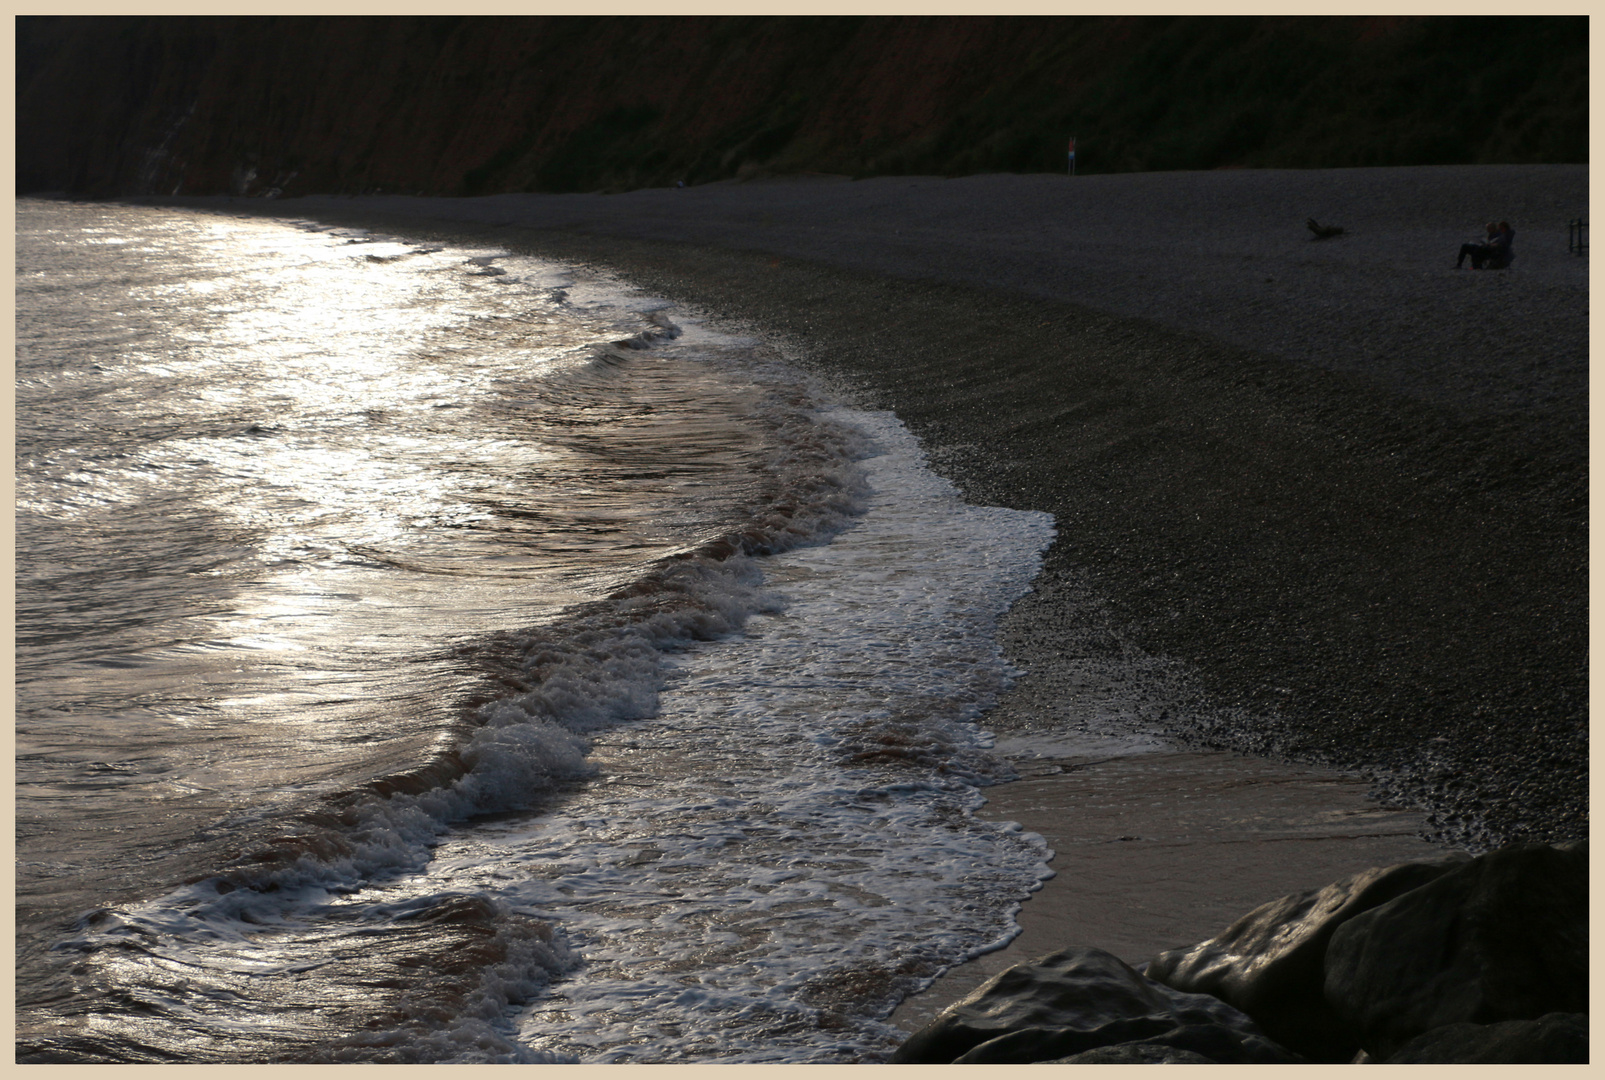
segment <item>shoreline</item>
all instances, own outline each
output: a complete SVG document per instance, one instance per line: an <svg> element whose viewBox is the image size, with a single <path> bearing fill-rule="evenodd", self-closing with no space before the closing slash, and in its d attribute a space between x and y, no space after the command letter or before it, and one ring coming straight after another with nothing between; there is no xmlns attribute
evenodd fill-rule
<svg viewBox="0 0 1605 1080"><path fill-rule="evenodd" d="M1452 270L1452 248L1434 281L1406 267L1389 279L1401 294L1378 294L1368 254L1327 267L1309 301L1268 313L1256 295L1240 294L1233 318L1277 334L1304 317L1296 342L1353 322L1368 327L1368 348L1396 362L1366 376L1065 301L951 280L966 274L904 250L901 278L849 268L832 240L807 261L772 251L646 238L665 229L657 205L681 191L640 196L509 196L480 199L159 200L175 205L328 220L511 248L606 267L727 327L765 337L856 405L893 410L924 442L936 467L972 501L1054 513L1060 533L1037 583L1040 627L1051 627L1066 590L1097 589L1127 643L1195 666L1209 713L1175 734L1199 745L1375 772L1397 798L1429 808L1441 838L1477 848L1519 839L1562 840L1586 833L1587 449L1586 271L1563 252L1522 252L1506 276ZM1498 369L1498 409L1461 390L1465 372L1445 372L1430 352L1464 326L1466 296L1431 313L1443 289L1493 292L1507 301L1483 331L1511 336L1475 361ZM724 239L761 198L798 236L816 199L846 183L769 183L713 191L702 223L678 219L675 228ZM1417 187L1436 178L1508 181L1515 166L1416 170L1329 170L1351 186L1368 177L1382 207L1422 203ZM1026 636L1019 659L1044 691L1033 700L1051 716L1056 659ZM1560 307L1554 348L1534 351L1511 327L1544 328L1534 313ZM1217 174L1161 174L1171 185L1204 187L1226 217ZM1532 166L1535 182L1569 186L1587 170ZM1168 298L1192 287L1195 263L1181 257L1166 292ZM613 216L580 232L547 226L572 222L576 207ZM1163 276L1154 249L1099 257L1142 260L1152 281ZM1329 249L1299 239L1284 262ZM1034 187L1055 177L980 177ZM998 252L1017 235L995 231L982 237ZM1414 315L1408 323L1374 314L1378 304ZM901 216L921 216L918 186Z"/></svg>
<svg viewBox="0 0 1605 1080"><path fill-rule="evenodd" d="M1229 802L1187 847L1196 867L1230 852L1237 893L1169 930L1130 911L1130 897L1162 884L1182 907L1194 879L1172 861L1106 858L1091 900L1072 886L1060 843L1055 877L1026 903L1015 943L958 968L893 1014L903 1027L1027 952L1081 903L1128 922L1128 948L1190 944L1276 896L1437 849L1415 835L1467 847L1587 836L1587 269L1536 247L1556 226L1518 224L1516 273L1455 276L1445 210L1498 190L1523 207L1564 205L1587 167L1459 167L1422 170L1329 170L1316 174L1160 174L1101 178L1106 215L1084 243L1034 239L980 205L962 244L921 193L960 181L862 182L828 222L819 215L845 181L718 185L698 196L702 219L663 215L675 192L486 199L146 200L169 205L322 220L486 244L605 267L722 325L755 332L859 406L895 411L971 502L1053 512L1059 531L1034 590L1012 613L1004 650L1027 673L981 723L1004 739L1037 735L1069 722L1065 704L1112 661L1133 652L1180 662L1189 675L1139 701L1140 718L1168 727L1178 752L1024 780L988 790L986 815L1059 821L1096 776L1113 784L1173 758L1167 789L1209 783L1210 770L1259 769L1237 797L1305 791L1283 806L1283 824L1375 814L1383 833L1306 835L1307 861L1286 861L1232 829ZM1356 244L1311 244L1292 208L1353 188L1337 212ZM1181 221L1144 223L1143 191L1173 209L1190 198L1217 231L1195 243ZM1339 770L1369 772L1393 804L1425 808L1425 816L1367 803L1362 785ZM979 186L1029 196L1057 178L980 177ZM1376 236L1414 214L1407 251L1388 253ZM1522 175L1565 190L1509 196ZM1052 278L1056 260L1105 281ZM1276 221L1256 222L1266 199L1279 208ZM1090 603L1103 630L1085 632ZM1155 311L1133 314L1145 291ZM1110 840L1109 853L1144 847Z"/></svg>

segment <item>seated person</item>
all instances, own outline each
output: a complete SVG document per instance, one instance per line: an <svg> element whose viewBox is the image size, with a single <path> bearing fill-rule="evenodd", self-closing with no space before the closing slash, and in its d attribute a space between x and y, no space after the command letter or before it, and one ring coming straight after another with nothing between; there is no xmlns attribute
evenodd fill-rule
<svg viewBox="0 0 1605 1080"><path fill-rule="evenodd" d="M1513 231L1508 222L1486 224L1487 239L1483 244L1463 244L1455 267L1461 269L1466 258L1470 257L1473 269L1502 269L1509 266L1513 258Z"/></svg>
<svg viewBox="0 0 1605 1080"><path fill-rule="evenodd" d="M1491 243L1492 250L1483 268L1489 269L1504 269L1510 265L1514 257L1513 246L1514 232L1508 222L1501 221L1498 225L1498 234Z"/></svg>

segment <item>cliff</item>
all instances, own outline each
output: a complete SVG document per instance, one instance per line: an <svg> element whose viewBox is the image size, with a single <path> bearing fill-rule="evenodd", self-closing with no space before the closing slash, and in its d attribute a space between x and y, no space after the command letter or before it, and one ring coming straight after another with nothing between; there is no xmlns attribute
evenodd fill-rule
<svg viewBox="0 0 1605 1080"><path fill-rule="evenodd" d="M17 19L17 190L95 194L393 192L451 195L528 191L615 190L781 173L822 172L855 175L1062 171L1068 136L1078 137L1078 171L1587 161L1587 18L863 17L50 17Z"/></svg>

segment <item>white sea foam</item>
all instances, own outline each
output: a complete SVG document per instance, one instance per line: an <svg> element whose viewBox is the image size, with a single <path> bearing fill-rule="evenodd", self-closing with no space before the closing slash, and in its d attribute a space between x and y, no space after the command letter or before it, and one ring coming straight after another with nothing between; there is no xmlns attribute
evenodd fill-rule
<svg viewBox="0 0 1605 1080"><path fill-rule="evenodd" d="M1017 905L1048 873L1041 839L972 817L982 798L974 785L1009 774L974 721L1010 678L992 635L996 618L1026 589L1052 531L1047 515L964 505L948 484L926 470L913 437L890 415L858 413L850 417L879 444L866 465L874 492L864 517L830 545L802 548L762 562L767 584L784 598L783 608L753 616L743 637L679 651L656 718L599 736L604 778L554 816L531 824L470 830L445 842L425 876L438 890L497 876L496 893L517 908L551 919L574 941L585 963L529 1009L517 1036L525 1046L591 1061L669 1061L701 1056L734 1061L871 1060L902 1037L876 1021L902 996L950 965L1012 938Z"/></svg>
<svg viewBox="0 0 1605 1080"><path fill-rule="evenodd" d="M365 1036L327 1051L342 1059L655 1061L697 1056L746 1061L873 1060L901 1037L877 1018L945 967L1009 940L1018 904L1048 873L1041 839L972 817L982 798L974 785L1009 775L974 722L1011 677L992 636L997 617L1026 589L1052 531L1047 515L965 506L950 486L925 470L915 441L890 415L837 412L873 440L866 513L832 543L684 568L698 626L664 614L585 638L578 653L531 658L548 666L539 690L492 703L464 754L471 771L452 787L367 803L342 856L317 851L221 896L207 883L87 930L83 945L136 936L153 952L201 970L230 970L248 956L271 976L337 949L348 933L329 908L358 912L369 933L398 932L393 910L447 895L486 896L498 911L557 927L558 950L575 949L580 968L547 948L515 952L481 972L474 1013L443 1027L402 1023L381 1050ZM594 733L601 775L556 811L528 821L442 828L523 788L588 771L581 732ZM533 999L512 1030L495 1009ZM418 853L437 842L427 866Z"/></svg>

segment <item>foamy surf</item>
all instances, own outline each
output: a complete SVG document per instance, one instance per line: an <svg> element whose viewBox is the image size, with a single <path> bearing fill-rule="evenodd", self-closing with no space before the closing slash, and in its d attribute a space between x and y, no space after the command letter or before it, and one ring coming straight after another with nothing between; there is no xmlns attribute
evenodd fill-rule
<svg viewBox="0 0 1605 1080"><path fill-rule="evenodd" d="M456 963L466 935L482 962L437 986L403 985L364 1031L304 1042L292 1055L313 1060L454 1061L859 1061L889 1052L901 1035L879 1022L900 999L955 963L1008 942L1019 904L1049 872L1040 838L976 819L981 785L1010 775L974 722L1012 677L991 635L997 619L1027 587L1052 530L1046 515L969 506L924 467L916 443L893 417L837 410L830 420L855 426L871 443L862 516L832 542L765 556L732 555L695 575L720 601L698 604L698 620L722 604L727 614L694 630L651 616L625 634L574 635L601 665L567 674L558 655L536 645L550 690L491 702L460 779L420 795L393 792L347 833L381 854L363 862L346 849L304 849L293 865L200 883L137 909L91 921L69 946L91 952L137 947L153 972L181 964L193 985L209 981L245 1014L228 1022L236 1047L282 1037L282 1002L342 969L394 966L421 948L419 927L431 927L428 964ZM500 792L553 783L526 760L551 757L550 745L566 746L568 775L592 777L534 816L441 828L506 803ZM451 1012L450 1025L422 1022Z"/></svg>
<svg viewBox="0 0 1605 1080"><path fill-rule="evenodd" d="M43 419L87 386L108 386L140 415L94 412L32 436L25 507L70 523L29 554L137 525L151 490L142 472L188 454L189 501L240 530L230 554L268 567L212 595L256 615L124 632L120 667L72 639L29 646L26 798L42 769L100 777L81 731L108 745L117 780L96 796L136 841L102 877L108 902L51 931L49 906L92 895L100 879L80 875L77 894L47 890L101 841L93 815L78 826L40 810L24 861L31 882L22 1055L33 1061L347 1061L874 1060L894 1039L878 1018L944 967L1008 939L1015 907L1047 872L1041 840L973 819L979 786L1008 775L974 722L1011 676L995 645L995 620L1027 587L1052 532L1046 515L970 507L925 468L917 444L893 417L828 407L807 381L758 343L718 333L600 275L499 252L413 244L359 232L103 208L54 209L58 231L141 242L138 258L71 265L85 279L70 314L52 313L52 280L24 258L29 406ZM181 814L160 819L182 846L158 858L161 832L142 834L140 793L155 779L220 807L186 835ZM91 360L49 320L82 319L84 339L147 314L155 342ZM172 567L233 564L189 543L183 512L150 522ZM198 677L227 695L189 722L161 694ZM330 316L323 295L356 279L366 322ZM137 687L146 695L142 720L83 708ZM235 686L228 665L242 652L272 661ZM89 596L113 586L92 576L63 579ZM190 335L159 359L160 331ZM48 592L28 617L49 626ZM125 558L150 561L132 532Z"/></svg>

